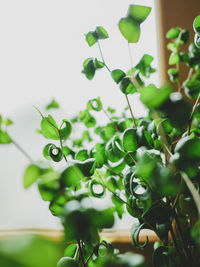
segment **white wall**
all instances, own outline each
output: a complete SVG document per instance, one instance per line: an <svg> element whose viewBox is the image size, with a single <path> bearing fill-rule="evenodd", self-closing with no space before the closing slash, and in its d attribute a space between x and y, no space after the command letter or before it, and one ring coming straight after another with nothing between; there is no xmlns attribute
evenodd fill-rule
<svg viewBox="0 0 200 267"><path fill-rule="evenodd" d="M10 133L14 139L24 147L35 160L41 157L41 146L47 142L35 133L35 129L39 128L40 118L32 106L35 105L41 108L45 105L54 97L61 103L64 118L68 118L85 107L86 102L92 98L100 96L105 106L109 105L120 109L126 105L125 101L118 87L114 84L105 70L101 70L92 81L88 81L81 73L83 60L91 56L100 58L97 46L89 48L84 39L84 34L100 25L106 28L110 36L109 40L102 41L102 47L105 59L110 68L120 68L126 70L130 69L130 63L127 42L122 38L117 26L119 19L127 14L128 4L143 4L153 6L152 13L142 26L142 34L139 43L131 46L134 64L136 64L144 53L148 53L155 57L154 66L157 66L158 59L157 53L154 1L145 0L117 0L81 0L77 1L57 0L2 0L0 6L0 114L10 117L16 122L10 129ZM26 191L22 186L22 175L25 167L28 162L12 145L7 146L0 146L0 228L29 227L60 227L59 222L48 211L48 205L42 201L35 186ZM134 103L133 109L136 116L140 115L143 111L136 96L131 98ZM122 224L117 226L122 228L127 227L129 220ZM153 75L152 81L158 83L158 75ZM57 116L61 118L61 113L57 111Z"/></svg>

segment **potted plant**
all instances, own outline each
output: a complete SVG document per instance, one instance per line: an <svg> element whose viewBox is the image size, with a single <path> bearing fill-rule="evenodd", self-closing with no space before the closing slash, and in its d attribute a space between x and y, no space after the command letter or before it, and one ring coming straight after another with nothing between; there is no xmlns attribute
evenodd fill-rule
<svg viewBox="0 0 200 267"><path fill-rule="evenodd" d="M169 30L166 37L171 40L167 47L171 52L169 63L172 67L168 71L172 84L158 88L153 84L148 84L148 79L155 70L152 65L153 58L146 53L136 65L127 71L119 69L111 70L104 59L100 44L102 40L109 38L108 32L100 26L84 35L89 46L98 45L101 58L87 58L83 63L83 73L87 79L92 80L97 70L106 68L113 82L117 84L127 102L127 106L121 114L117 114L116 110L111 107L105 108L99 97L89 100L85 109L72 119L63 119L59 126L51 114L47 116L38 111L41 116L41 128L40 133L49 141L43 149L43 156L48 161L49 165L31 161L24 173L24 187L27 188L36 182L42 199L49 202L49 208L52 214L61 218L65 233L66 249L57 266L147 266L143 256L131 253L121 254L110 243L100 238L99 231L106 228L111 228L114 223L114 212L121 219L125 211L138 220L131 227L131 234L133 246L143 250L148 244L148 237L142 245L139 241L139 234L142 229L149 229L154 231L157 236L158 240L154 245L154 252L152 256L153 266L200 266L200 219L199 171L200 149L200 107L199 103L200 93L200 15L194 20L195 43L191 43L187 52L181 52L182 47L189 41L189 31L177 27ZM152 9L146 6L130 5L126 16L119 21L119 29L125 39L130 43L137 43L140 37L140 24L144 22ZM135 119L129 99L129 94L139 93L142 102L148 110L148 116ZM13 143L12 139L3 127L11 124L10 119L1 119L0 144ZM95 207L91 199L95 198L104 199L106 192L113 204L109 207L99 208ZM179 64L185 64L188 68L188 77L184 82L179 80ZM98 112L104 112L109 121L104 124L98 123L94 115ZM78 124L83 124L85 128L77 139L72 131ZM54 99L46 108L58 108L58 103ZM57 169L55 163L64 161L67 166Z"/></svg>

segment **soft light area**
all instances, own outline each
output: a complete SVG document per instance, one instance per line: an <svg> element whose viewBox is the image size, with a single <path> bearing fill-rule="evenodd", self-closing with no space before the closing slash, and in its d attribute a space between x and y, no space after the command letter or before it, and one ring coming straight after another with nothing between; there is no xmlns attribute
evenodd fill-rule
<svg viewBox="0 0 200 267"><path fill-rule="evenodd" d="M40 127L40 117L38 113L33 107L34 104L44 112L44 107L54 96L61 106L61 111L55 111L55 118L68 118L85 108L86 102L90 99L100 96L105 107L110 106L120 110L126 106L125 99L117 86L113 82L107 70L100 70L92 81L88 81L81 72L83 62L86 58L94 56L100 59L100 54L96 45L90 48L85 41L84 34L100 25L106 28L111 38L101 42L104 56L107 63L111 69L120 68L126 71L131 67L127 43L121 35L117 26L119 19L126 15L129 4L141 4L153 6L151 14L142 25L142 33L139 43L131 45L131 50L134 66L145 52L155 57L153 65L157 68L158 62L156 38L155 13L154 2L147 0L131 0L79 0L74 1L60 0L36 0L32 1L22 0L0 1L0 34L1 38L0 47L0 113L5 117L10 117L15 123L9 130L11 136L35 159L42 158L42 148L48 141L35 133L35 129ZM28 190L23 190L22 178L23 172L29 161L12 145L5 146L0 145L0 228L7 228L34 227L61 228L59 220L52 216L48 209L48 203L42 201L35 185ZM137 95L133 95L130 99L136 117L145 113ZM129 228L134 219L128 216L121 222L116 224L116 228ZM158 84L158 75L154 74L151 81ZM106 119L102 114L102 120Z"/></svg>

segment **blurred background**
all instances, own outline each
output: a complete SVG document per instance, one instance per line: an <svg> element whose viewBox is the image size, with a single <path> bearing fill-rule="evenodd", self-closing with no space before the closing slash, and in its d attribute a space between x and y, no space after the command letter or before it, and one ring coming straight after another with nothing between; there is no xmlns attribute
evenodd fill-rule
<svg viewBox="0 0 200 267"><path fill-rule="evenodd" d="M4 117L10 117L15 123L9 129L10 136L26 150L34 160L42 158L42 148L48 141L36 133L36 128L40 128L40 116L33 106L37 106L45 114L44 108L54 97L60 104L61 110L54 112L55 116L58 120L64 118L69 119L80 111L84 109L88 100L100 96L105 107L110 106L121 110L127 105L118 87L114 84L106 70L100 70L92 81L88 81L81 72L83 62L86 58L94 56L100 59L99 51L96 45L90 48L85 41L84 34L98 26L103 26L108 31L110 38L102 42L102 48L105 59L111 69L118 68L128 70L131 66L127 43L121 35L117 26L119 19L126 15L129 4L141 4L152 6L152 13L142 25L142 32L139 43L130 46L134 65L138 62L144 53L154 56L153 66L158 69L158 48L155 9L155 1L143 0L134 1L98 0L71 1L61 0L57 1L47 0L37 0L31 1L21 0L0 1L0 34L1 38L0 47L0 114ZM31 228L35 227L59 229L61 226L58 220L52 216L48 209L48 204L42 200L35 185L27 190L23 189L22 179L24 170L29 161L12 145L0 146L0 229ZM130 98L136 118L142 115L146 112L139 101L138 96L134 95ZM121 223L117 222L114 228L130 228L131 223L128 215ZM158 74L153 74L151 81L159 85Z"/></svg>

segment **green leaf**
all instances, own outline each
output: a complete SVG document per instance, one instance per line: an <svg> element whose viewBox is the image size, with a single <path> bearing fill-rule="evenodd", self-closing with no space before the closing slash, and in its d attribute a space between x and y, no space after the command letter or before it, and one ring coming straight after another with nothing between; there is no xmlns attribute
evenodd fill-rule
<svg viewBox="0 0 200 267"><path fill-rule="evenodd" d="M129 43L137 43L139 41L140 33L140 27L139 23L135 21L131 18L129 18L125 17L127 18L122 18L119 22L119 29L121 33L124 37Z"/></svg>
<svg viewBox="0 0 200 267"><path fill-rule="evenodd" d="M72 131L72 125L70 121L65 119L63 119L62 125L64 125L64 127L62 126L60 130L61 139L64 140L66 140L70 135Z"/></svg>
<svg viewBox="0 0 200 267"><path fill-rule="evenodd" d="M141 223L134 223L131 228L131 232L132 242L133 246L137 248L142 248L146 247L146 246L148 243L148 236L146 239L145 243L142 245L140 245L139 240L139 234L142 229L147 228L145 224L146 223L139 224Z"/></svg>
<svg viewBox="0 0 200 267"><path fill-rule="evenodd" d="M92 195L93 196L97 198L101 198L104 197L105 193L105 186L101 183L93 179L90 184L90 191Z"/></svg>
<svg viewBox="0 0 200 267"><path fill-rule="evenodd" d="M24 183L24 188L26 189L32 185L39 177L41 172L39 167L36 165L32 164L28 166L25 171L23 179Z"/></svg>
<svg viewBox="0 0 200 267"><path fill-rule="evenodd" d="M76 267L80 266L78 264L73 258L69 257L62 257L58 262L56 266L57 267L70 267L68 266L72 267Z"/></svg>
<svg viewBox="0 0 200 267"><path fill-rule="evenodd" d="M151 67L151 62L153 61L153 57L147 54L144 54L139 63L134 67L139 70L142 75L147 78L149 78L150 74L155 72L155 69Z"/></svg>
<svg viewBox="0 0 200 267"><path fill-rule="evenodd" d="M200 35L200 15L198 15L195 19L193 23L193 27L196 34Z"/></svg>
<svg viewBox="0 0 200 267"><path fill-rule="evenodd" d="M5 118L4 121L5 125L8 126L12 125L13 123L13 121L11 119L7 118Z"/></svg>
<svg viewBox="0 0 200 267"><path fill-rule="evenodd" d="M85 177L89 177L93 175L94 174L95 160L94 158L90 158L84 161L76 161L76 165L79 169L83 175Z"/></svg>
<svg viewBox="0 0 200 267"><path fill-rule="evenodd" d="M140 98L144 105L151 109L157 109L161 107L165 102L168 98L172 90L170 86L166 86L160 89L158 89L155 85L151 84L146 87L143 87L140 91Z"/></svg>
<svg viewBox="0 0 200 267"><path fill-rule="evenodd" d="M116 193L116 191L113 191L117 194L115 196L115 194L112 194L111 198L112 202L113 203L115 207L115 211L117 212L119 218L121 219L124 213L124 202L122 201L117 197L118 193L118 192Z"/></svg>
<svg viewBox="0 0 200 267"><path fill-rule="evenodd" d="M51 99L53 100L44 108L47 110L55 108L53 109L55 109L59 108L59 104L55 99Z"/></svg>
<svg viewBox="0 0 200 267"><path fill-rule="evenodd" d="M57 172L53 171L49 171L47 172L46 172L39 177L40 179L40 185L48 183L59 179L60 178L60 174Z"/></svg>
<svg viewBox="0 0 200 267"><path fill-rule="evenodd" d="M86 75L86 77L88 80L92 80L95 74L96 69L95 67L93 58L87 58L83 63L83 69L82 73Z"/></svg>
<svg viewBox="0 0 200 267"><path fill-rule="evenodd" d="M78 166L74 165L67 167L61 174L61 180L64 185L64 186L69 187L76 186L76 184L80 182L80 181L84 176L82 172L79 168Z"/></svg>
<svg viewBox="0 0 200 267"><path fill-rule="evenodd" d="M89 32L85 35L86 41L90 47L94 45L97 41L97 39L94 33L94 32L91 31Z"/></svg>
<svg viewBox="0 0 200 267"><path fill-rule="evenodd" d="M178 81L179 70L178 72L178 70L174 68L170 68L168 71L169 76L171 81L174 82Z"/></svg>
<svg viewBox="0 0 200 267"><path fill-rule="evenodd" d="M177 143L174 151L179 153L181 155L190 158L194 160L199 160L200 156L200 139L197 137L191 138L190 136L186 136L186 137L181 138L178 143Z"/></svg>
<svg viewBox="0 0 200 267"><path fill-rule="evenodd" d="M172 52L169 58L169 65L173 65L179 63L180 62L180 58L178 53L177 52L173 52L173 54Z"/></svg>
<svg viewBox="0 0 200 267"><path fill-rule="evenodd" d="M130 80L130 79L125 77L125 78L122 79L120 83L120 89L123 93L127 95L130 94L135 94L133 93L137 92L137 90L133 84Z"/></svg>
<svg viewBox="0 0 200 267"><path fill-rule="evenodd" d="M138 22L138 23L142 23L148 16L151 10L151 7L138 5L130 5L129 8L128 13L128 17L129 17Z"/></svg>
<svg viewBox="0 0 200 267"><path fill-rule="evenodd" d="M12 142L12 140L8 134L7 132L0 130L0 144L8 144Z"/></svg>
<svg viewBox="0 0 200 267"><path fill-rule="evenodd" d="M95 58L94 61L94 65L96 69L97 70L102 68L106 65L104 63L100 61Z"/></svg>
<svg viewBox="0 0 200 267"><path fill-rule="evenodd" d="M114 81L118 84L126 75L123 71L119 69L116 69L112 71L111 74L112 77Z"/></svg>
<svg viewBox="0 0 200 267"><path fill-rule="evenodd" d="M103 106L101 101L100 98L94 98L96 99L89 100L87 104L88 111L89 110L101 111Z"/></svg>
<svg viewBox="0 0 200 267"><path fill-rule="evenodd" d="M62 160L63 156L63 154L61 148L58 147L53 144L50 146L49 147L48 151L49 155L53 161L58 162Z"/></svg>
<svg viewBox="0 0 200 267"><path fill-rule="evenodd" d="M43 149L43 155L46 159L51 160L51 157L49 155L49 150L50 146L54 145L52 143L48 143Z"/></svg>
<svg viewBox="0 0 200 267"><path fill-rule="evenodd" d="M128 130L127 128L123 135L122 140L124 150L131 152L133 152L137 150L138 146L137 142L136 129L130 128Z"/></svg>
<svg viewBox="0 0 200 267"><path fill-rule="evenodd" d="M45 138L55 140L59 140L58 127L54 119L51 115L48 115L48 117L43 117L41 121L41 128L42 132L45 137Z"/></svg>
<svg viewBox="0 0 200 267"><path fill-rule="evenodd" d="M78 245L76 244L71 244L69 245L68 245L64 252L64 256L72 257L73 258L78 248Z"/></svg>
<svg viewBox="0 0 200 267"><path fill-rule="evenodd" d="M166 37L166 38L170 39L174 39L178 38L181 31L181 29L177 27L173 28L172 28L167 32Z"/></svg>
<svg viewBox="0 0 200 267"><path fill-rule="evenodd" d="M194 42L198 49L199 47L200 49L200 35L196 34L195 35Z"/></svg>
<svg viewBox="0 0 200 267"><path fill-rule="evenodd" d="M154 251L153 256L153 265L154 267L158 267L162 266L164 267L173 266L177 266L175 265L169 265L169 263L168 248L166 247L160 246Z"/></svg>
<svg viewBox="0 0 200 267"><path fill-rule="evenodd" d="M96 26L95 32L99 40L100 39L105 39L109 38L109 36L107 32L102 26L98 26L97 28Z"/></svg>
<svg viewBox="0 0 200 267"><path fill-rule="evenodd" d="M75 159L80 161L84 161L89 158L88 151L87 149L82 149L78 151L75 156Z"/></svg>

